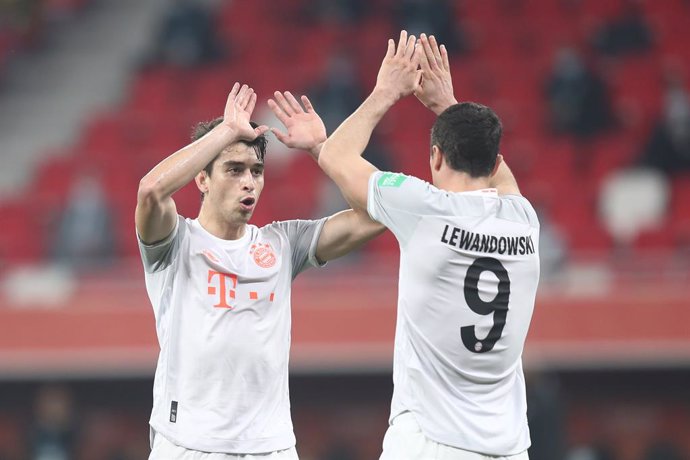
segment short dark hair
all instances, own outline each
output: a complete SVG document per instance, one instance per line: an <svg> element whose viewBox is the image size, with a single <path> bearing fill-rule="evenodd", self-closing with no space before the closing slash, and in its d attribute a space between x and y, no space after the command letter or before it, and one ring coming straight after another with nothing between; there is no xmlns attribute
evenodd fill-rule
<svg viewBox="0 0 690 460"><path fill-rule="evenodd" d="M432 127L431 136L431 146L436 145L443 153L450 167L455 170L466 172L472 177L485 177L491 174L496 163L502 131L501 121L491 108L474 102L465 102L453 105L440 114Z"/></svg>
<svg viewBox="0 0 690 460"><path fill-rule="evenodd" d="M223 117L218 117L212 120L200 122L194 127L191 138L193 142L200 139L223 121ZM253 148L258 159L263 163L265 158L268 140L264 134L251 141L239 141ZM218 157L215 157L204 169L209 177L212 171L213 165ZM258 124L254 122L250 122L251 126L254 128L258 127Z"/></svg>

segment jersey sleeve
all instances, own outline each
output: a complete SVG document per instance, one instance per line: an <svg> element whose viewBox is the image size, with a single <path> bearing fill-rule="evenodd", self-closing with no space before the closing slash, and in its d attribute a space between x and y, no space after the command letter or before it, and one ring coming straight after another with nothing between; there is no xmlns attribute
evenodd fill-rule
<svg viewBox="0 0 690 460"><path fill-rule="evenodd" d="M429 209L426 203L430 202L431 185L415 177L397 173L377 171L370 176L368 187L367 210L372 219L384 225L392 231L402 246L407 241L421 218Z"/></svg>
<svg viewBox="0 0 690 460"><path fill-rule="evenodd" d="M289 242L291 253L292 275L293 279L301 272L310 267L320 267L326 264L319 261L316 256L316 251L321 231L327 218L317 220L291 220L276 223L285 233Z"/></svg>
<svg viewBox="0 0 690 460"><path fill-rule="evenodd" d="M525 197L518 195L507 195L503 197L504 203L507 203L514 207L515 213L520 217L515 219L516 220L523 222L533 227L540 227L538 216L532 205Z"/></svg>
<svg viewBox="0 0 690 460"><path fill-rule="evenodd" d="M147 244L143 242L137 232L137 237L140 253L144 266L145 272L152 273L163 270L172 264L176 256L179 251L180 243L186 233L186 226L183 217L179 215L174 229L168 237L161 241L151 244Z"/></svg>

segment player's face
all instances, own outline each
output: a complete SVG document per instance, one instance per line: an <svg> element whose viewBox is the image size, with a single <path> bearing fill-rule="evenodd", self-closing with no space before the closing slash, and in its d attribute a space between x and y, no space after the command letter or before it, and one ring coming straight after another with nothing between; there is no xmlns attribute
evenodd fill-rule
<svg viewBox="0 0 690 460"><path fill-rule="evenodd" d="M248 222L253 213L264 185L264 165L258 158L253 148L241 143L236 143L224 150L214 163L211 176L206 179L208 191L204 199L205 204L211 206L215 213L228 223L244 223Z"/></svg>

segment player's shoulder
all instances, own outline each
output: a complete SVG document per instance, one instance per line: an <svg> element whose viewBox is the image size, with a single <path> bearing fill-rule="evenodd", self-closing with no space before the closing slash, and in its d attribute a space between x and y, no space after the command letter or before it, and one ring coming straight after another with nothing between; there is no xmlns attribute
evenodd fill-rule
<svg viewBox="0 0 690 460"><path fill-rule="evenodd" d="M413 187L436 188L426 181L417 177L400 172L382 171L377 171L372 174L371 179L376 186L380 188L385 188L394 189L413 186Z"/></svg>
<svg viewBox="0 0 690 460"><path fill-rule="evenodd" d="M500 205L497 212L498 217L508 220L513 220L528 224L533 227L539 227L539 220L535 209L527 197L519 194L508 194L499 196Z"/></svg>
<svg viewBox="0 0 690 460"><path fill-rule="evenodd" d="M259 228L255 227L253 228L260 234L271 234L288 235L292 233L297 233L302 232L312 226L317 226L322 221L327 218L321 219L292 219L288 220L274 221Z"/></svg>

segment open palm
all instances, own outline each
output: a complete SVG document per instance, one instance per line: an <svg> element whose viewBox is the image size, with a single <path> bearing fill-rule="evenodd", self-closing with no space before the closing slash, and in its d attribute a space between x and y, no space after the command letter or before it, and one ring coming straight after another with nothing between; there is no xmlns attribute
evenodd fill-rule
<svg viewBox="0 0 690 460"><path fill-rule="evenodd" d="M287 130L287 134L275 128L270 129L278 139L288 147L306 150L311 150L326 140L327 136L325 127L319 115L315 112L311 103L305 95L301 97L304 108L300 104L290 92L281 93L277 91L274 93L275 99L269 99L268 104L271 109Z"/></svg>
<svg viewBox="0 0 690 460"><path fill-rule="evenodd" d="M229 93L224 112L223 124L235 132L239 139L250 141L262 134L268 129L266 126L252 127L250 123L250 119L256 103L257 97L252 88L245 85L240 86L240 83L235 83L230 93Z"/></svg>

